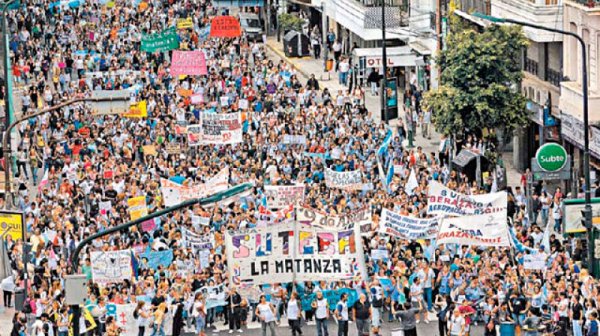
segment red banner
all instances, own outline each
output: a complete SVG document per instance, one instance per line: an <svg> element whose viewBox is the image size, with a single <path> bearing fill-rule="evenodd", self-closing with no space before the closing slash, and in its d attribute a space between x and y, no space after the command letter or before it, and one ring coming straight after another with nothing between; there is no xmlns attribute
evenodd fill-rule
<svg viewBox="0 0 600 336"><path fill-rule="evenodd" d="M231 16L217 16L212 19L210 33L210 37L225 38L235 38L241 36L241 29L239 21L235 17Z"/></svg>

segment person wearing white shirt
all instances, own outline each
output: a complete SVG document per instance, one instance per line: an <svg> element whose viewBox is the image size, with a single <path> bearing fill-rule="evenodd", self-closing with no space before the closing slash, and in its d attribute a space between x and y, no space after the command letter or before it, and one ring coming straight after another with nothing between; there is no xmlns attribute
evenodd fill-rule
<svg viewBox="0 0 600 336"><path fill-rule="evenodd" d="M313 301L311 305L312 308L315 309L315 315L317 331L317 336L328 336L327 323L327 319L329 318L328 301L323 297L323 293L321 291L317 291L316 296L317 294L316 300Z"/></svg>
<svg viewBox="0 0 600 336"><path fill-rule="evenodd" d="M276 336L275 325L276 318L275 315L275 308L271 304L266 301L265 295L261 295L259 304L258 304L255 312L261 321L262 333L263 336L266 336L266 330L269 326L271 336Z"/></svg>
<svg viewBox="0 0 600 336"><path fill-rule="evenodd" d="M300 325L302 314L301 303L296 292L292 292L290 299L287 306L287 312L288 322L292 331L292 336L302 335L302 331Z"/></svg>

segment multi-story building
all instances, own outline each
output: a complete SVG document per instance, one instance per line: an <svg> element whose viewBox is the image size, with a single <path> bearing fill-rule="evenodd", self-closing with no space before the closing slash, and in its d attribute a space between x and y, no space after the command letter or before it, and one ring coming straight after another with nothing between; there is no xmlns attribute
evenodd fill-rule
<svg viewBox="0 0 600 336"><path fill-rule="evenodd" d="M595 170L600 168L600 130L596 127L600 121L600 65L598 61L600 57L600 3L595 1L589 1L563 0L564 10L563 24L565 30L579 35L584 40L587 52L589 103L590 137L591 163L593 168L591 177L595 177ZM568 152L573 156L574 168L582 176L583 120L582 66L581 47L574 37L564 37L563 47L564 63L564 78L561 84L561 95L559 105L561 113L561 134L565 141Z"/></svg>
<svg viewBox="0 0 600 336"><path fill-rule="evenodd" d="M531 123L517 132L513 144L513 162L515 167L522 171L530 166L530 158L534 157L538 147L549 141L559 142L560 138L558 118L560 114L559 103L561 93L560 88L560 83L562 79L563 59L562 45L563 39L562 35L528 27L524 27L524 32L529 41L529 45L522 55L523 77L521 88L524 95L527 99L527 109L530 113ZM509 18L555 29L563 29L563 9L561 0L491 0L491 16Z"/></svg>

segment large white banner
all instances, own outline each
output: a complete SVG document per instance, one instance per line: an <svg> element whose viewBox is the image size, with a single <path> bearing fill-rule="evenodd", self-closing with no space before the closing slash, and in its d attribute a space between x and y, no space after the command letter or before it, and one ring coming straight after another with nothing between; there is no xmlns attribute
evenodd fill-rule
<svg viewBox="0 0 600 336"><path fill-rule="evenodd" d="M427 239L434 238L438 232L439 218L419 218L404 216L384 208L382 212L379 224L379 232L385 234L403 239L410 240Z"/></svg>
<svg viewBox="0 0 600 336"><path fill-rule="evenodd" d="M138 335L138 329L136 324L136 320L133 315L135 308L135 304L114 304L110 303L106 305L107 312L107 316L113 316L114 319L118 327L122 329L119 335L130 336L134 336Z"/></svg>
<svg viewBox="0 0 600 336"><path fill-rule="evenodd" d="M441 219L439 232L437 238L437 245L446 244L473 245L480 246L510 246L510 238L508 228L506 215L496 213L494 214L477 215L457 217L449 217Z"/></svg>
<svg viewBox="0 0 600 336"><path fill-rule="evenodd" d="M227 258L230 262L230 282L237 285L248 284L269 284L277 282L283 283L295 281L331 281L352 279L356 276L364 280L366 276L362 240L357 229L323 229L296 222L286 222L279 225L242 232L226 233L225 239L226 243Z"/></svg>
<svg viewBox="0 0 600 336"><path fill-rule="evenodd" d="M524 254L523 257L523 263L524 269L533 270L542 270L546 268L546 264L547 254L545 253L538 253L536 254Z"/></svg>
<svg viewBox="0 0 600 336"><path fill-rule="evenodd" d="M328 168L325 171L325 180L327 187L332 188L337 188L349 190L358 190L362 189L363 185L362 180L362 173L358 170L346 172L338 172Z"/></svg>
<svg viewBox="0 0 600 336"><path fill-rule="evenodd" d="M192 125L188 126L188 141L190 146L194 146L208 144L232 144L241 143L243 140L241 114L239 113L218 114L214 113L201 113L201 121L199 125Z"/></svg>
<svg viewBox="0 0 600 336"><path fill-rule="evenodd" d="M320 227L341 229L350 227L359 226L362 234L366 234L365 230L370 231L372 220L371 212L369 208L364 208L353 212L336 215L324 213L314 209L304 206L296 206L296 220L302 223Z"/></svg>
<svg viewBox="0 0 600 336"><path fill-rule="evenodd" d="M196 198L200 198L207 197L221 191L227 190L228 186L229 168L225 167L205 183L193 186L185 186L167 179L161 178L161 191L164 203L164 205L168 207L176 205L184 201Z"/></svg>
<svg viewBox="0 0 600 336"><path fill-rule="evenodd" d="M131 256L130 250L121 250L117 251L110 251L106 252L98 251L91 252L92 280L101 285L119 282L126 280L130 280L133 276Z"/></svg>
<svg viewBox="0 0 600 336"><path fill-rule="evenodd" d="M465 195L452 190L435 181L429 182L428 205L427 214L432 215L457 216L502 213L506 218L507 204L507 192L501 192L478 195Z"/></svg>
<svg viewBox="0 0 600 336"><path fill-rule="evenodd" d="M291 204L295 204L303 201L304 197L305 186L302 184L298 185L286 186L279 186L267 185L264 192L267 199L267 204L268 208L273 209L279 209L287 207Z"/></svg>

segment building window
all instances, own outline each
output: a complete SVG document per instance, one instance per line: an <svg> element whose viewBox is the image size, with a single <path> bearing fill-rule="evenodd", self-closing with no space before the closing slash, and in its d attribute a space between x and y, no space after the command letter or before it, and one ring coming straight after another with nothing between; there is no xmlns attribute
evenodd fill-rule
<svg viewBox="0 0 600 336"><path fill-rule="evenodd" d="M560 71L556 71L552 69L548 68L547 71L547 81L555 86L559 87L562 80L562 73L561 75Z"/></svg>

